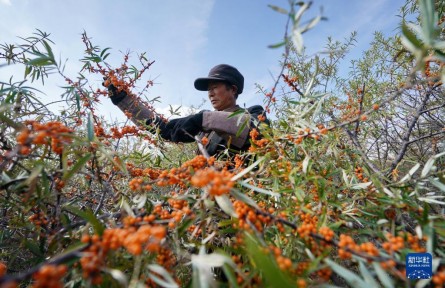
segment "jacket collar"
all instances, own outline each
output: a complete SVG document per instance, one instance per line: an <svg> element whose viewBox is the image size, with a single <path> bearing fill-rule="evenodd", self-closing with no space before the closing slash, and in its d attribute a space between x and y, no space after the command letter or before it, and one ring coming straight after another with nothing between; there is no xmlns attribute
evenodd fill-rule
<svg viewBox="0 0 445 288"><path fill-rule="evenodd" d="M240 109L240 106L239 105L235 105L235 106L225 109L222 111L229 112L234 112Z"/></svg>

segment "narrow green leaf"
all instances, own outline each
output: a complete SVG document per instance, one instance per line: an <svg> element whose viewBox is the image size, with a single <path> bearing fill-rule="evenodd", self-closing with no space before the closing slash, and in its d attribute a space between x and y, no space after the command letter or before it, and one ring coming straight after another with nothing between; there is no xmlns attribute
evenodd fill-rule
<svg viewBox="0 0 445 288"><path fill-rule="evenodd" d="M232 181L236 181L242 177L246 174L253 170L255 167L265 160L265 157L262 157L260 158L248 167L243 170L239 173L231 178L230 180Z"/></svg>
<svg viewBox="0 0 445 288"><path fill-rule="evenodd" d="M36 67L44 66L48 66L53 64L50 58L49 58L45 56L42 57L33 59L26 62L27 65L38 66ZM37 71L38 73L40 72L38 71Z"/></svg>
<svg viewBox="0 0 445 288"><path fill-rule="evenodd" d="M364 261L359 261L359 267L361 274L363 277L366 283L367 283L371 286L369 287L379 287L379 285L372 275L371 274L368 269L363 262Z"/></svg>
<svg viewBox="0 0 445 288"><path fill-rule="evenodd" d="M422 48L423 44L418 38L414 32L404 23L402 25L402 33L406 38L415 48L420 49Z"/></svg>
<svg viewBox="0 0 445 288"><path fill-rule="evenodd" d="M80 108L81 110L80 103L80 97L78 93L76 92L75 91L74 95L76 99L76 104L77 110L80 114Z"/></svg>
<svg viewBox="0 0 445 288"><path fill-rule="evenodd" d="M65 206L63 209L82 218L86 221L92 225L98 235L100 236L102 235L105 228L104 224L100 222L100 221L88 207L87 210L81 210L76 207L70 206Z"/></svg>
<svg viewBox="0 0 445 288"><path fill-rule="evenodd" d="M44 255L40 248L38 244L34 242L26 239L24 244L26 248L28 248L29 251L36 256L43 259Z"/></svg>
<svg viewBox="0 0 445 288"><path fill-rule="evenodd" d="M146 267L153 273L149 273L149 277L155 282L163 287L170 288L174 288L179 287L178 285L168 271L163 267L157 264L150 264Z"/></svg>
<svg viewBox="0 0 445 288"><path fill-rule="evenodd" d="M263 275L263 278L266 283L266 287L278 287L282 288L291 287L295 287L295 285L291 279L286 275L283 272L278 266L274 258L269 254L264 253L260 248L260 244L256 241L254 239L252 235L248 234L245 238L246 247L247 253L249 257L254 264Z"/></svg>
<svg viewBox="0 0 445 288"><path fill-rule="evenodd" d="M385 288L393 288L394 286L393 282L389 276L383 269L380 265L380 263L374 262L372 264L375 270L380 281Z"/></svg>
<svg viewBox="0 0 445 288"><path fill-rule="evenodd" d="M92 155L93 154L89 153L84 156L80 158L78 158L76 162L70 170L66 171L65 172L62 178L64 181L68 180L76 173L81 169L82 169L85 164L89 160L91 159Z"/></svg>
<svg viewBox="0 0 445 288"><path fill-rule="evenodd" d="M56 63L53 52L50 46L47 41L43 40L42 41L43 43L47 52L48 56L48 57L51 61L53 64L57 64Z"/></svg>
<svg viewBox="0 0 445 288"><path fill-rule="evenodd" d="M268 7L269 7L275 11L279 13L281 13L287 15L290 13L287 10L277 6L269 4Z"/></svg>
<svg viewBox="0 0 445 288"><path fill-rule="evenodd" d="M255 191L263 194L275 197L280 197L280 194L275 192L271 191L258 187L255 186L247 183L243 181L244 182L239 182L240 185Z"/></svg>
<svg viewBox="0 0 445 288"><path fill-rule="evenodd" d="M241 134L246 128L247 124L249 121L247 120L243 122L243 123L238 130L236 134L236 137L239 137Z"/></svg>
<svg viewBox="0 0 445 288"><path fill-rule="evenodd" d="M87 131L88 139L89 141L93 141L95 135L94 132L94 122L93 117L91 113L89 113L88 118L87 127Z"/></svg>
<svg viewBox="0 0 445 288"><path fill-rule="evenodd" d="M268 48L274 49L279 48L285 45L286 43L286 41L285 41L275 44L268 45Z"/></svg>
<svg viewBox="0 0 445 288"><path fill-rule="evenodd" d="M103 49L101 53L100 52L100 57L104 59L104 56L106 52L107 51L112 48L108 47L104 49Z"/></svg>
<svg viewBox="0 0 445 288"><path fill-rule="evenodd" d="M333 271L341 277L345 279L349 285L350 284L353 287L367 287L367 283L360 277L351 271L347 269L333 261L329 259L325 259L324 261L331 267Z"/></svg>
<svg viewBox="0 0 445 288"><path fill-rule="evenodd" d="M227 196L228 195L222 195L220 196L215 196L215 199L218 204L219 207L227 214L231 216L231 217L238 218L238 216L235 211L231 201L230 200Z"/></svg>

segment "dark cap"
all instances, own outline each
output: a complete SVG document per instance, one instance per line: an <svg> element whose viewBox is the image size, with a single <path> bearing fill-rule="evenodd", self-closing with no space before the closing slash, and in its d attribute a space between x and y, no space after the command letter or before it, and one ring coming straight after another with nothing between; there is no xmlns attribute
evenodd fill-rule
<svg viewBox="0 0 445 288"><path fill-rule="evenodd" d="M197 90L204 91L208 91L208 83L211 81L225 81L231 84L236 86L238 90L238 94L242 94L244 83L244 78L242 74L234 67L226 64L221 64L212 68L209 73L207 77L203 78L199 78L195 80L194 85Z"/></svg>

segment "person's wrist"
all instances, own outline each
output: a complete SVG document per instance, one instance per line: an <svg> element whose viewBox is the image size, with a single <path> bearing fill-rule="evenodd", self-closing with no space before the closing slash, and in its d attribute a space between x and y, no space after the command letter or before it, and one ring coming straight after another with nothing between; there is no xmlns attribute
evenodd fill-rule
<svg viewBox="0 0 445 288"><path fill-rule="evenodd" d="M124 91L123 90L119 92L113 85L113 87L114 89L108 91L111 91L110 96L110 98L112 102L114 105L118 105L127 95L128 94Z"/></svg>

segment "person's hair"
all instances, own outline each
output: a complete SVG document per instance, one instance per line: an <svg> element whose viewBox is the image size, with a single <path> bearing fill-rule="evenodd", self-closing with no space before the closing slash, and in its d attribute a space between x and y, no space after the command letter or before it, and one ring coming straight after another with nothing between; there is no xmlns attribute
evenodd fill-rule
<svg viewBox="0 0 445 288"><path fill-rule="evenodd" d="M234 88L231 86L235 86L237 85L234 85L229 82L227 82L225 81L224 83L226 87L227 90L230 89ZM235 98L236 99L237 99L239 94L238 93L238 87L237 87L237 91L235 95L234 94Z"/></svg>

